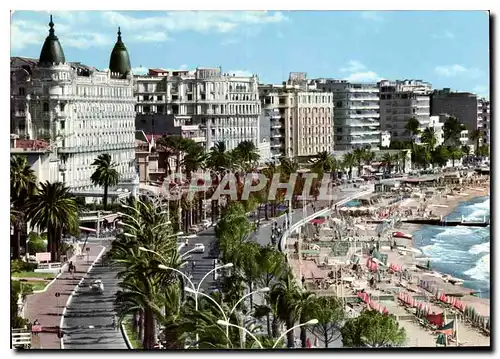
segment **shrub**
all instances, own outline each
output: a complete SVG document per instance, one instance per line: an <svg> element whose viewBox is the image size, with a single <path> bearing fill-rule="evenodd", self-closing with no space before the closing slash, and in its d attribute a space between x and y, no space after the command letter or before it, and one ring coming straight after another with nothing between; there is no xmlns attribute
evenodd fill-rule
<svg viewBox="0 0 500 359"><path fill-rule="evenodd" d="M31 263L25 262L21 260L12 260L11 263L11 273L22 272L32 272L37 268L37 264L35 263Z"/></svg>

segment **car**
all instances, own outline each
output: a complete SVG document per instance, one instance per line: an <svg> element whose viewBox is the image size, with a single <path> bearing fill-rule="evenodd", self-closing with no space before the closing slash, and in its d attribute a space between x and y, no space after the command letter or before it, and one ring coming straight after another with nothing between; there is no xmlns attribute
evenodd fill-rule
<svg viewBox="0 0 500 359"><path fill-rule="evenodd" d="M212 222L210 220L206 219L201 222L201 226L205 229L209 228L212 224Z"/></svg>
<svg viewBox="0 0 500 359"><path fill-rule="evenodd" d="M193 252L200 253L204 253L205 249L205 248L204 244L200 243L196 243L194 246L194 248Z"/></svg>

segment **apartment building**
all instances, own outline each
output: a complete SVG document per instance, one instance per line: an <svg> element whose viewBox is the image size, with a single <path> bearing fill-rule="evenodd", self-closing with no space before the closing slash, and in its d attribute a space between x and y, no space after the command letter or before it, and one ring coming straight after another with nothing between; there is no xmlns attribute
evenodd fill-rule
<svg viewBox="0 0 500 359"><path fill-rule="evenodd" d="M258 94L258 79L256 75L248 77L235 76L227 73L222 73L221 68L198 68L194 71L180 70L150 69L147 76L134 76L134 91L137 99L136 114L136 128L150 134L180 135L194 140L203 144L208 151L215 143L220 141L225 142L227 149L233 149L241 142L246 140L253 141L257 147L259 136L259 119L261 112Z"/></svg>
<svg viewBox="0 0 500 359"><path fill-rule="evenodd" d="M335 150L351 150L360 147L369 146L374 149L378 149L380 144L381 137L379 117L380 117L379 104L379 89L377 84L359 83L351 83L345 80L325 79L316 79L314 82L317 88L332 94L335 106L334 115L335 121L334 125L335 129Z"/></svg>
<svg viewBox="0 0 500 359"><path fill-rule="evenodd" d="M111 53L109 71L104 72L77 62L66 62L63 49L55 32L51 16L49 34L43 45L39 59L16 57L11 58L11 132L21 138L47 141L45 151L51 154L49 173L44 176L51 181L62 181L76 194L84 195L103 191L92 184L90 178L95 169L92 164L98 155L105 153L110 154L120 176L120 187L133 191L136 187L137 177L135 169L135 120L133 86L129 56L119 29L117 41Z"/></svg>
<svg viewBox="0 0 500 359"><path fill-rule="evenodd" d="M431 96L431 115L437 115L445 113L457 118L462 123L466 126L467 130L471 133L478 128L478 100L476 94L465 92L452 92L448 87L441 90L434 90Z"/></svg>
<svg viewBox="0 0 500 359"><path fill-rule="evenodd" d="M380 94L380 127L381 131L388 131L391 135L392 140L403 141L407 141L412 139L411 134L406 130L406 126L410 118L415 118L419 121L421 130L428 127L430 119L430 94L432 90L431 84L420 80L399 80L393 81L383 80L378 83Z"/></svg>
<svg viewBox="0 0 500 359"><path fill-rule="evenodd" d="M478 122L477 127L483 131L482 144L490 144L490 101L484 98L480 98L478 101Z"/></svg>
<svg viewBox="0 0 500 359"><path fill-rule="evenodd" d="M445 114L440 116L430 116L429 118L429 122L428 127L434 129L434 132L436 140L436 146L441 146L444 142L444 132L443 128L445 119L446 118Z"/></svg>
<svg viewBox="0 0 500 359"><path fill-rule="evenodd" d="M308 80L306 74L291 72L288 80L279 85L261 85L259 89L262 107L263 111L270 120L271 155L274 160L282 157L309 157L323 151L333 152L334 142L334 104L332 94L318 89L315 85Z"/></svg>

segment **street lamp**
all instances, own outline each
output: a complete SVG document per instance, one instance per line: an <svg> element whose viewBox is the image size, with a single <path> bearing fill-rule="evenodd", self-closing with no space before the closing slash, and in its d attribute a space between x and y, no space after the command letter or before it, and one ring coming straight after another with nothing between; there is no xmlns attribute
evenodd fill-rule
<svg viewBox="0 0 500 359"><path fill-rule="evenodd" d="M228 330L229 326L237 328L244 331L247 334L259 345L260 349L264 349L264 348L261 342L256 338L254 334L253 334L247 329L241 326L236 325L228 322L229 321L218 320L217 323L218 324L226 327L226 335Z"/></svg>
<svg viewBox="0 0 500 359"><path fill-rule="evenodd" d="M283 333L281 335L275 342L272 348L274 349L278 344L283 337L284 337L290 332L300 327L310 325L315 325L319 322L318 321L317 319L313 319L311 320L307 321L309 322L302 323L293 327L289 329Z"/></svg>
<svg viewBox="0 0 500 359"><path fill-rule="evenodd" d="M189 287L185 287L184 290L189 293L193 294L195 298L196 311L198 311L197 304L197 296L200 295L206 298L216 305L217 308L219 309L223 316L226 321L228 321L228 319L223 309L220 304L216 301L210 296L202 292L198 291L195 290Z"/></svg>

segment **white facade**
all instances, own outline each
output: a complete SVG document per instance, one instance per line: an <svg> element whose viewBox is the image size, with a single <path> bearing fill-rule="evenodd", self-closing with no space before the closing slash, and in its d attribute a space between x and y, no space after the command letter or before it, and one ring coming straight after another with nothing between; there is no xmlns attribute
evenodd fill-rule
<svg viewBox="0 0 500 359"><path fill-rule="evenodd" d="M270 143L265 141L260 143L259 143L257 147L260 157L259 162L262 163L266 163L272 159L272 155Z"/></svg>
<svg viewBox="0 0 500 359"><path fill-rule="evenodd" d="M82 192L96 190L89 179L96 169L91 165L98 155L108 152L116 164L122 182L131 182L135 177L135 116L132 78L122 79L114 78L114 74L100 71L77 64L65 63L46 67L32 66L32 75L26 74L22 81L15 81L10 92L26 94L15 101L14 106L25 106L24 126L19 125L21 119L13 118L20 136L35 139L45 139L53 152L52 162L58 162L58 170L56 175L50 178L55 181L62 181L75 192ZM24 70L14 67L10 72L17 73Z"/></svg>
<svg viewBox="0 0 500 359"><path fill-rule="evenodd" d="M384 80L379 82L380 94L380 125L381 131L386 131L390 132L393 140L404 141L412 140L411 135L406 129L407 122L411 118L415 118L419 121L421 130L429 126L430 116L430 96L432 89L431 84L420 80L414 80L392 81Z"/></svg>
<svg viewBox="0 0 500 359"><path fill-rule="evenodd" d="M332 152L334 148L334 104L332 94L319 90L313 85L308 85L304 73L302 79L296 79L297 73L290 73L290 79L283 85L261 85L260 93L263 109L269 111L274 111L274 116L271 117L271 149L274 159L280 156L293 157L310 157L324 151Z"/></svg>
<svg viewBox="0 0 500 359"><path fill-rule="evenodd" d="M357 148L368 146L377 150L380 144L379 99L379 89L376 84L360 83L351 83L344 80L322 79L313 80L317 87L332 94L335 108L335 150L350 150Z"/></svg>
<svg viewBox="0 0 500 359"><path fill-rule="evenodd" d="M391 138L391 134L387 131L383 131L382 133L381 131L380 143L380 147L384 148L388 148L390 146Z"/></svg>
<svg viewBox="0 0 500 359"><path fill-rule="evenodd" d="M443 130L444 122L440 122L440 116L430 116L429 119L429 123L428 127L433 128L434 130L436 141L436 147L442 145L444 142L444 132Z"/></svg>
<svg viewBox="0 0 500 359"><path fill-rule="evenodd" d="M137 108L139 127L141 121L150 121L151 114L157 124L155 133L178 134L204 144L208 151L216 143L221 141L225 143L228 150L235 148L241 141L251 141L258 145L259 129L260 104L258 94L258 79L256 75L249 77L239 77L221 72L221 68L197 68L194 72L186 71L171 71L165 70L161 72L154 69L150 69L150 76L135 76L135 92L138 102Z"/></svg>

